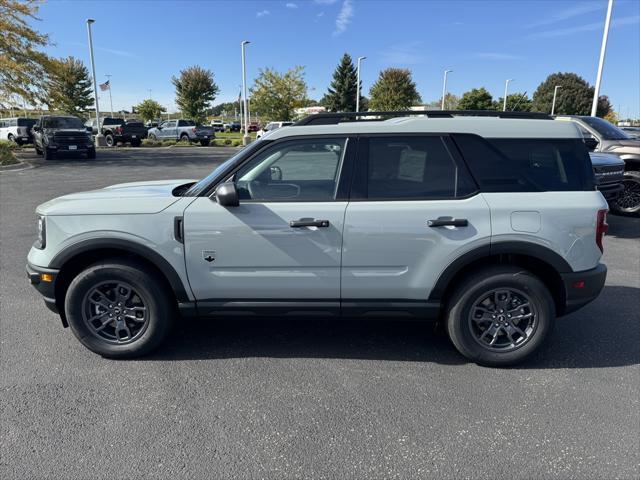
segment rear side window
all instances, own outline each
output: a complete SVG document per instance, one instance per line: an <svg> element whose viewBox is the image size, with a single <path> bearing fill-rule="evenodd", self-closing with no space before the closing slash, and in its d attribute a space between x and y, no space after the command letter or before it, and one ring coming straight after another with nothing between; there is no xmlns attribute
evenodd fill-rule
<svg viewBox="0 0 640 480"><path fill-rule="evenodd" d="M371 137L368 142L367 199L402 200L416 200L447 199L465 196L474 191L475 187L464 170L459 168L446 145L444 139L438 136L421 136L385 137Z"/></svg>
<svg viewBox="0 0 640 480"><path fill-rule="evenodd" d="M460 149L471 172L483 192L530 192L553 191L576 191L593 189L593 173L588 152L581 139L530 139L502 138L484 139L475 135L457 134L452 136Z"/></svg>

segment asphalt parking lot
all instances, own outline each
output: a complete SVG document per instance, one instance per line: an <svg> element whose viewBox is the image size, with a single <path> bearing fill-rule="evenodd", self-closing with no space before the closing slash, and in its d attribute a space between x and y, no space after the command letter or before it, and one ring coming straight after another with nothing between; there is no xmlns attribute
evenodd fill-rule
<svg viewBox="0 0 640 480"><path fill-rule="evenodd" d="M425 324L386 321L272 320L225 319L218 321L181 321L169 342L154 356L134 361L112 361L96 356L81 346L29 285L24 270L26 256L35 235L35 207L46 200L67 193L144 179L200 178L236 149L211 147L98 151L98 160L73 159L44 162L30 153L34 168L0 173L0 430L0 477L5 478L340 478L638 478L640 459L640 219L611 216L604 260L610 271L602 296L586 308L559 321L550 345L530 363L514 369L487 369L465 362L444 336Z"/></svg>

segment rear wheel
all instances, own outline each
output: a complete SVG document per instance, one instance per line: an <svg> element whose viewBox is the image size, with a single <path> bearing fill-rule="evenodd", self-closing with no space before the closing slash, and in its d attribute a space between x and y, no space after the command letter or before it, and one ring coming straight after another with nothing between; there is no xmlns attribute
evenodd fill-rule
<svg viewBox="0 0 640 480"><path fill-rule="evenodd" d="M210 143L210 141L208 140L201 140L200 142L201 146L208 146Z"/></svg>
<svg viewBox="0 0 640 480"><path fill-rule="evenodd" d="M145 355L157 347L168 335L173 319L174 309L169 299L171 295L167 288L157 280L157 275L144 265L115 259L95 264L80 273L70 284L65 301L65 312L72 331L82 344L92 351L106 357L115 358L127 358Z"/></svg>
<svg viewBox="0 0 640 480"><path fill-rule="evenodd" d="M141 140L139 139L132 139L131 142L131 146L134 147L139 147L141 144Z"/></svg>
<svg viewBox="0 0 640 480"><path fill-rule="evenodd" d="M106 134L105 137L105 142L108 147L114 147L116 143L114 138L112 134Z"/></svg>
<svg viewBox="0 0 640 480"><path fill-rule="evenodd" d="M37 155L42 155L43 153L43 151L36 146L38 145L34 145L35 151Z"/></svg>
<svg viewBox="0 0 640 480"><path fill-rule="evenodd" d="M182 142L189 143L190 141L189 136L186 134L184 134L180 136L180 141Z"/></svg>
<svg viewBox="0 0 640 480"><path fill-rule="evenodd" d="M485 269L468 278L451 296L447 321L447 331L453 343L461 354L478 364L490 366L509 366L523 361L541 347L552 329L555 321L555 305L550 293L541 281L529 272L512 266L500 266Z"/></svg>
<svg viewBox="0 0 640 480"><path fill-rule="evenodd" d="M157 140L157 139L156 135L152 134L149 134L148 137L150 140L155 140L153 141Z"/></svg>
<svg viewBox="0 0 640 480"><path fill-rule="evenodd" d="M626 171L623 180L624 189L611 205L613 210L618 213L637 215L640 211L640 171Z"/></svg>
<svg viewBox="0 0 640 480"><path fill-rule="evenodd" d="M55 155L55 152L50 149L45 147L44 150L44 160L50 160L54 159Z"/></svg>
<svg viewBox="0 0 640 480"><path fill-rule="evenodd" d="M96 150L95 148L91 148L87 150L87 158L90 159L95 159L96 157Z"/></svg>

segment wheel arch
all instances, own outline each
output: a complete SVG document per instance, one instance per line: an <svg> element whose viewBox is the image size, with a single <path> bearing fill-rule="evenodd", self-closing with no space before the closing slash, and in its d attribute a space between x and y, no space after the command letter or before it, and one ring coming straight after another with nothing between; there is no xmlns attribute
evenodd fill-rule
<svg viewBox="0 0 640 480"><path fill-rule="evenodd" d="M63 317L63 323L67 323L64 317L64 300L69 285L78 273L91 264L103 259L120 257L132 259L147 266L157 273L158 277L173 294L177 303L191 302L183 282L174 268L169 262L156 252L146 246L122 239L90 239L71 245L54 256L50 263L50 268L59 269L58 276L56 280L55 291L56 306Z"/></svg>
<svg viewBox="0 0 640 480"><path fill-rule="evenodd" d="M566 290L561 274L573 271L567 261L558 254L547 247L527 242L508 241L480 247L464 254L451 263L440 275L429 296L429 301L438 301L445 305L452 292L461 279L473 272L485 267L493 265L514 265L528 270L540 278L547 286L553 298L558 316L562 315L566 309Z"/></svg>

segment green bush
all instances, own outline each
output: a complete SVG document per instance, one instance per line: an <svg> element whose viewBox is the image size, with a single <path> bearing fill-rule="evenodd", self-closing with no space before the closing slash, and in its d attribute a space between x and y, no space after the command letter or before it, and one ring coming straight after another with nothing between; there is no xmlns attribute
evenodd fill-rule
<svg viewBox="0 0 640 480"><path fill-rule="evenodd" d="M157 147L162 146L162 141L146 138L142 140L141 145L141 146L146 147Z"/></svg>
<svg viewBox="0 0 640 480"><path fill-rule="evenodd" d="M0 165L4 166L5 165L10 165L19 163L12 151L16 150L13 145L13 142L4 141L0 141Z"/></svg>
<svg viewBox="0 0 640 480"><path fill-rule="evenodd" d="M240 140L233 140L232 145L233 147L237 147L242 145L242 141Z"/></svg>
<svg viewBox="0 0 640 480"><path fill-rule="evenodd" d="M175 146L177 143L177 141L175 140L164 140L162 143L163 146Z"/></svg>
<svg viewBox="0 0 640 480"><path fill-rule="evenodd" d="M232 145L232 142L234 142L230 139L228 138L224 140L224 145Z"/></svg>

